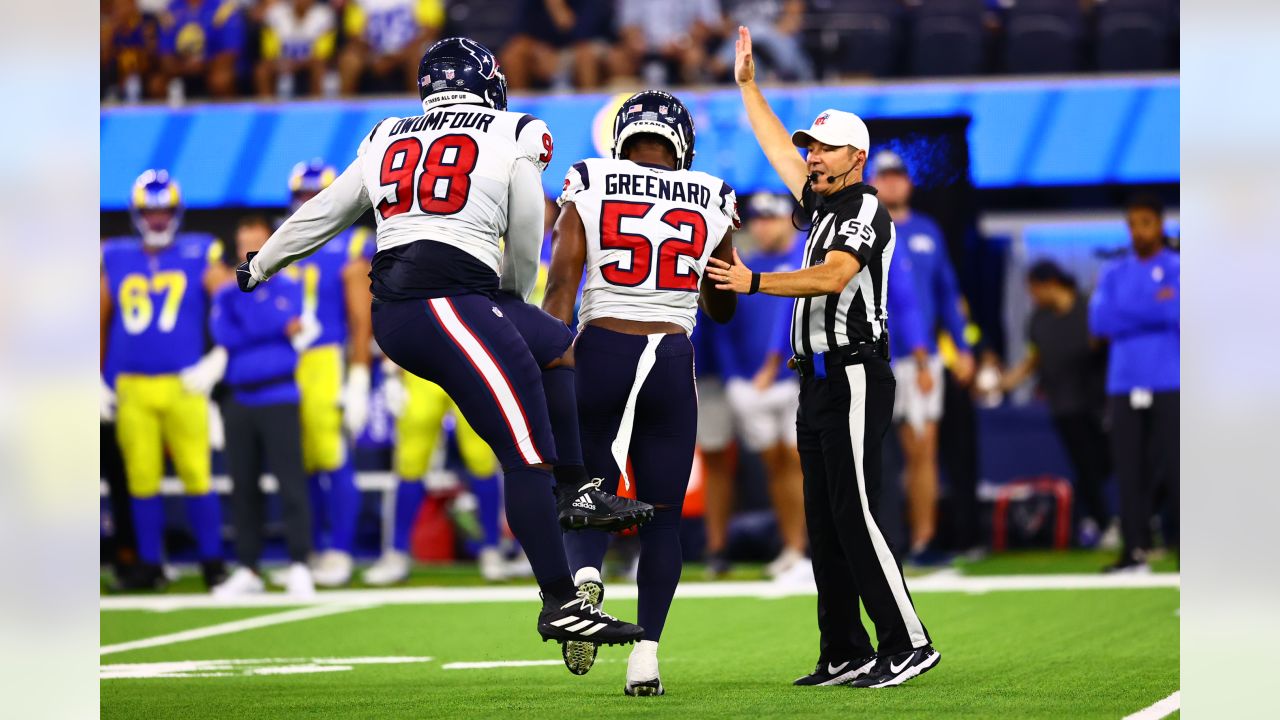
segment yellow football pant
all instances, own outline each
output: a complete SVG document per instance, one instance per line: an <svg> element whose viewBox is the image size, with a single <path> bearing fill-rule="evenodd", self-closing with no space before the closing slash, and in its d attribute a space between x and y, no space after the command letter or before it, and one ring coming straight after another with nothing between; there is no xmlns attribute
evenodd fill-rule
<svg viewBox="0 0 1280 720"><path fill-rule="evenodd" d="M164 472L164 449L168 449L174 467L188 494L201 495L210 491L211 460L208 422L209 400L202 394L185 391L177 374L155 375L120 374L116 381L117 407L117 436L124 462L130 494L138 499L158 495Z"/></svg>

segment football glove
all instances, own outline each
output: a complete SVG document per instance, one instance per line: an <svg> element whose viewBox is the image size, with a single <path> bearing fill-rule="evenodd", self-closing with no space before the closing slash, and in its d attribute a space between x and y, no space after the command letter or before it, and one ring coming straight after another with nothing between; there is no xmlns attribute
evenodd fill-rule
<svg viewBox="0 0 1280 720"><path fill-rule="evenodd" d="M369 367L365 364L352 364L349 369L346 383L343 390L344 422L346 428L353 438L359 436L368 421L370 388L371 381Z"/></svg>
<svg viewBox="0 0 1280 720"><path fill-rule="evenodd" d="M301 329L290 338L292 345L296 351L301 352L311 346L313 342L319 338L322 332L322 325L314 315L310 313L303 313L299 318Z"/></svg>
<svg viewBox="0 0 1280 720"><path fill-rule="evenodd" d="M188 392L208 396L212 391L214 386L222 379L227 367L227 351L220 346L216 346L195 363L179 372L179 377L184 389Z"/></svg>
<svg viewBox="0 0 1280 720"><path fill-rule="evenodd" d="M250 269L250 264L253 259L258 253L255 251L248 253L246 261L239 264L236 269L236 277L239 288L242 292L250 292L260 284L259 281L254 278Z"/></svg>

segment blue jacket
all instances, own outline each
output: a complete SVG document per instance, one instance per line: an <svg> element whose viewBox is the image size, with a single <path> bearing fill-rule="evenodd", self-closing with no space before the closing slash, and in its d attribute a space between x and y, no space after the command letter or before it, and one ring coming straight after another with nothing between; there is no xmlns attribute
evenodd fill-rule
<svg viewBox="0 0 1280 720"><path fill-rule="evenodd" d="M739 295L733 319L723 327L717 328L712 337L716 362L725 381L735 378L752 379L770 352L777 352L784 361L791 356L790 336L793 299L762 294ZM797 242L789 250L777 253L756 252L742 259L755 272L781 272L799 270L803 265L803 242ZM791 374L783 364L777 378L781 381Z"/></svg>
<svg viewBox="0 0 1280 720"><path fill-rule="evenodd" d="M928 349L928 337L922 328L919 304L917 299L913 277L913 268L910 253L895 249L894 257L890 261L887 284L887 301L886 306L891 358L909 357L915 349L922 347Z"/></svg>
<svg viewBox="0 0 1280 720"><path fill-rule="evenodd" d="M1107 386L1108 394L1124 394L1136 388L1158 391L1178 390L1180 386L1180 256L1169 250L1163 249L1150 259L1142 260L1133 254L1116 261L1103 272L1090 304L1090 329L1093 335L1110 340Z"/></svg>
<svg viewBox="0 0 1280 720"><path fill-rule="evenodd" d="M947 330L959 349L968 350L969 346L965 336L965 321L960 309L960 295L954 270L948 256L945 240L941 231L931 218L913 211L905 220L895 220L897 246L894 257L895 264L900 255L909 258L920 327L926 351L931 354L937 353L937 336L940 325ZM893 355L907 354L910 350L893 341L891 333Z"/></svg>
<svg viewBox="0 0 1280 720"><path fill-rule="evenodd" d="M284 276L279 276L250 293L243 293L233 284L220 290L215 296L210 319L211 331L216 343L227 350L228 362L224 380L231 388L236 401L248 406L258 406L299 402L299 393L295 378L298 356L284 330L290 321L300 316L302 305L302 285Z"/></svg>

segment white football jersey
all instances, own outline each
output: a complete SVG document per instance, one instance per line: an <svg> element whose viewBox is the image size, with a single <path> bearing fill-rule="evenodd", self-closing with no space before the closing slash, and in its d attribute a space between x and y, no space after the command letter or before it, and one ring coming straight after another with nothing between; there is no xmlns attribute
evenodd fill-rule
<svg viewBox="0 0 1280 720"><path fill-rule="evenodd" d="M421 116L384 119L362 141L355 160L324 190L305 203L278 228L250 265L250 274L260 282L295 260L310 254L372 208L377 223L375 273L383 252L419 241L431 241L450 246L478 261L481 275L490 270L500 278L501 288L528 298L536 283L538 259L543 237L544 198L540 176L553 154L553 139L545 123L532 116L496 110L480 105L457 104L439 107ZM457 275L461 289L479 285L472 269L433 265L428 256L426 266L409 265L403 273L383 289L394 295L417 297L423 286L439 286ZM434 273L438 277L417 282Z"/></svg>
<svg viewBox="0 0 1280 720"><path fill-rule="evenodd" d="M377 221L377 246L379 251L423 239L447 243L468 252L499 274L501 261L499 239L508 231L508 200L517 159L530 159L541 173L551 159L553 142L546 124L530 115L495 110L479 105L445 106L417 117L388 118L376 126L359 148L360 173Z"/></svg>
<svg viewBox="0 0 1280 720"><path fill-rule="evenodd" d="M710 257L729 230L739 226L735 192L726 182L706 173L612 159L587 159L571 166L558 203L573 202L583 222L586 236L586 279L579 315L580 324L598 317L675 323L691 333L695 323L699 284Z"/></svg>

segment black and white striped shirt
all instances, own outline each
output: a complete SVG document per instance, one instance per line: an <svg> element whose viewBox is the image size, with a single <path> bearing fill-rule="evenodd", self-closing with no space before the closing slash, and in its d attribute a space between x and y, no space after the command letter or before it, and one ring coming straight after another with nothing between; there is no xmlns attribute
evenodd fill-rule
<svg viewBox="0 0 1280 720"><path fill-rule="evenodd" d="M879 341L885 332L887 275L895 244L895 230L889 214L876 197L876 189L860 182L829 196L818 195L806 185L801 202L803 211L812 221L805 247L804 268L822 264L830 251L849 252L858 258L861 268L841 292L822 296L796 299L793 307L791 335L793 352L799 357L808 357L837 348Z"/></svg>

